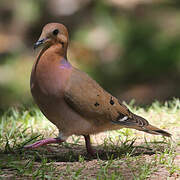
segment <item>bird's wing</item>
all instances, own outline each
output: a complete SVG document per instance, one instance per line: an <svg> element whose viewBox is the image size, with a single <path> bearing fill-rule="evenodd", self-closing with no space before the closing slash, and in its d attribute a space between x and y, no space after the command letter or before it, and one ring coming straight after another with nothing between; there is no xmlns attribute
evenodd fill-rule
<svg viewBox="0 0 180 180"><path fill-rule="evenodd" d="M145 119L135 115L129 111L127 107L121 103L118 99L114 97L103 89L103 88L85 73L76 69L73 69L70 77L66 85L65 93L64 94L64 98L68 105L75 111L87 119L95 121L95 123L102 124L106 121L110 121L113 123L121 125L125 127L138 126L143 126L148 125L148 123Z"/></svg>

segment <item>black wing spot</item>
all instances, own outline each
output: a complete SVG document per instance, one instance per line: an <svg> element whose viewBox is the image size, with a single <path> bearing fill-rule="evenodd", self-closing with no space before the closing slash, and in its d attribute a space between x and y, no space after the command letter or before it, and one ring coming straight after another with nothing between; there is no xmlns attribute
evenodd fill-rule
<svg viewBox="0 0 180 180"><path fill-rule="evenodd" d="M110 103L112 105L114 105L114 102L111 96Z"/></svg>
<svg viewBox="0 0 180 180"><path fill-rule="evenodd" d="M101 96L99 94L96 96Z"/></svg>
<svg viewBox="0 0 180 180"><path fill-rule="evenodd" d="M95 107L96 105L96 107L100 105L97 101L94 105Z"/></svg>

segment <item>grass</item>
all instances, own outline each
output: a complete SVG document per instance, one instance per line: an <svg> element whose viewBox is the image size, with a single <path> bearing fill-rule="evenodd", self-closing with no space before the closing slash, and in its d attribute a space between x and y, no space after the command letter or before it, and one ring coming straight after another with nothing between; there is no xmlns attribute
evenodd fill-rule
<svg viewBox="0 0 180 180"><path fill-rule="evenodd" d="M180 178L180 133L180 99L173 99L175 100L162 104L155 102L149 107L143 108L134 106L130 103L129 107L132 111L148 119L153 124L159 127L167 130L173 134L173 138L171 139L158 136L154 136L130 129L124 129L101 133L92 137L93 146L98 152L97 157L91 157L86 154L86 150L84 145L84 141L82 137L73 136L67 139L68 141L60 145L47 145L49 146L33 150L24 150L23 146L27 144L46 137L55 137L58 133L57 128L45 118L38 109L34 107L28 108L21 107L20 109L12 108L4 112L0 118L0 179L86 179L95 179L99 180L104 179L109 179L113 180L120 179L132 179L137 180L152 179L156 179L160 178L165 179L176 179Z"/></svg>

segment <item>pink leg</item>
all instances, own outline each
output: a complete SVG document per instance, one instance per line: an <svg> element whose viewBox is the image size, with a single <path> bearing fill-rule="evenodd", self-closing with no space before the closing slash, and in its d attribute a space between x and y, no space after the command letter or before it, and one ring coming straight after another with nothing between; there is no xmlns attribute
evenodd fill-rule
<svg viewBox="0 0 180 180"><path fill-rule="evenodd" d="M29 145L24 146L24 148L28 149L32 149L37 148L44 145L54 143L61 143L64 141L58 138L49 138L47 139L41 140Z"/></svg>
<svg viewBox="0 0 180 180"><path fill-rule="evenodd" d="M92 155L93 156L96 154L91 145L90 138L90 136L88 135L83 135L85 139L86 147L88 154Z"/></svg>

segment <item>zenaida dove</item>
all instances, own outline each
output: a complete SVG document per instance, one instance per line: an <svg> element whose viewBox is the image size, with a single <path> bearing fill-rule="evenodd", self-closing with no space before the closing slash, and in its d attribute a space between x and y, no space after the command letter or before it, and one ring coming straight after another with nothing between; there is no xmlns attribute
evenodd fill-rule
<svg viewBox="0 0 180 180"><path fill-rule="evenodd" d="M107 92L95 81L85 73L72 66L67 59L67 51L69 39L67 30L64 25L57 23L49 23L43 28L42 33L38 41L34 44L34 49L42 45L42 49L37 57L32 69L30 87L31 85L31 91L35 101L44 115L58 128L59 134L57 138L51 138L39 141L33 144L25 146L25 148L36 148L49 143L60 143L66 140L70 136L74 134L77 135L83 135L86 143L87 152L93 155L94 153L90 141L90 134L95 134L103 131L120 129L121 128L131 128L153 134L170 137L172 135L167 132L149 124L148 121L141 117L132 113L126 106L121 103L118 99Z"/></svg>

